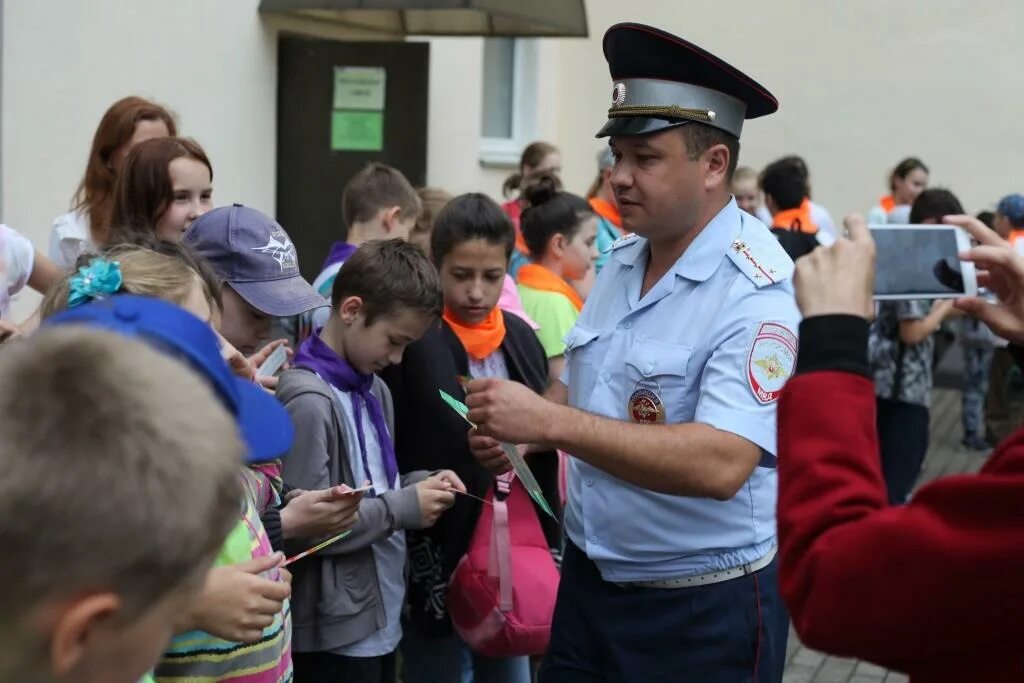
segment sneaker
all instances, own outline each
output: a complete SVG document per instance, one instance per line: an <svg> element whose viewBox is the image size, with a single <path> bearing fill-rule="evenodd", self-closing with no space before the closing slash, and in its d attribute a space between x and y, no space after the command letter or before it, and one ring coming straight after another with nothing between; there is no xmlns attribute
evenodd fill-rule
<svg viewBox="0 0 1024 683"><path fill-rule="evenodd" d="M961 442L961 444L968 449L980 452L988 452L992 450L992 446L984 438L977 434L968 434Z"/></svg>

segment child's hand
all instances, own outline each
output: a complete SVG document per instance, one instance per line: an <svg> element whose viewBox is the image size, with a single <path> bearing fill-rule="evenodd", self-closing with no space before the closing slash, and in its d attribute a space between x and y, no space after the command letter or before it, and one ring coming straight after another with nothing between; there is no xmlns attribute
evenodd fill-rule
<svg viewBox="0 0 1024 683"><path fill-rule="evenodd" d="M0 319L0 343L5 342L17 337L21 336L21 331L19 327L10 321Z"/></svg>
<svg viewBox="0 0 1024 683"><path fill-rule="evenodd" d="M215 567L208 572L205 586L192 612L190 621L192 626L229 641L247 643L259 641L263 636L264 629L273 624L275 617L283 612L283 603L291 594L290 576L282 570L280 580L270 580L260 574L282 565L284 558L282 552L233 565Z"/></svg>
<svg viewBox="0 0 1024 683"><path fill-rule="evenodd" d="M466 493L467 490L464 484L457 474L450 470L442 470L432 475L432 478L437 478L446 483L449 488L461 493Z"/></svg>
<svg viewBox="0 0 1024 683"><path fill-rule="evenodd" d="M325 490L303 491L292 497L287 497L288 503L280 510L283 538L312 538L338 534L353 527L358 520L358 509L364 493L352 493L348 487L337 486Z"/></svg>
<svg viewBox="0 0 1024 683"><path fill-rule="evenodd" d="M235 375L247 380L252 381L255 376L255 369L240 351L239 351L224 338L220 333L215 331L221 350L221 355L228 364L230 368Z"/></svg>
<svg viewBox="0 0 1024 683"><path fill-rule="evenodd" d="M278 347L285 346L287 355L290 360L294 354L294 349L287 346L288 341L284 339L278 339L267 344L256 353L247 359L254 371L262 366L270 356ZM279 378L277 374L270 376L256 376L254 380L264 388L272 392L275 391L279 382ZM281 367L279 372L289 368L289 363L285 362Z"/></svg>
<svg viewBox="0 0 1024 683"><path fill-rule="evenodd" d="M415 485L418 500L421 514L422 528L428 528L433 526L444 512L454 505L455 494L452 490L452 483L447 479L442 479L438 474L424 480Z"/></svg>

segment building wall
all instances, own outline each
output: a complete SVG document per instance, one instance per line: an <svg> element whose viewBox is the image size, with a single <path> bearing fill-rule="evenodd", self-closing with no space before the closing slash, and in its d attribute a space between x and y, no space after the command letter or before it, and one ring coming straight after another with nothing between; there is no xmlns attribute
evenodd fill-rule
<svg viewBox="0 0 1024 683"><path fill-rule="evenodd" d="M597 142L586 136L603 124L612 86L600 47L603 30L619 21L637 21L665 28L704 47L755 78L777 96L781 105L776 115L745 123L740 162L757 167L787 153L802 154L811 166L814 198L839 215L855 210L866 211L886 190L887 172L904 156L918 155L932 168L932 184L950 187L972 213L993 205L1003 194L1024 190L1018 171L1018 150L1024 149L1024 127L1019 124L1024 103L1018 70L1024 62L1024 45L1018 33L1024 19L1024 3L956 0L861 0L843 3L814 0L720 0L711 4L663 0L587 0L591 37L584 41L560 40L557 68L566 87L560 98L558 140L563 148L566 183L582 191L593 176Z"/></svg>
<svg viewBox="0 0 1024 683"><path fill-rule="evenodd" d="M933 168L932 182L953 188L972 212L987 207L1006 192L1018 190L1015 152L1024 146L1024 127L1018 122L1024 99L1016 71L1024 61L1024 46L1015 33L1024 20L1024 3L956 0L863 0L838 4L808 0L724 0L705 4L655 0L587 0L590 39L541 40L535 98L539 121L535 135L561 146L566 186L583 193L595 174L594 158L602 143L591 137L603 121L610 97L610 81L600 45L604 30L616 21L633 20L663 26L722 56L772 90L782 102L779 114L746 124L741 163L759 166L784 153L802 153L812 169L815 198L837 214L866 209L884 192L885 173L901 156L920 155ZM94 128L107 105L132 92L169 104L179 114L182 133L196 137L207 148L215 168L215 200L242 201L273 213L275 185L276 35L280 29L311 31L341 39L366 38L341 29L260 17L257 0L138 2L131 0L5 0L3 10L0 134L0 219L22 231L45 251L53 218L65 211L84 168ZM475 38L431 39L428 181L456 192L481 190L496 196L509 169L481 167L479 156L482 39ZM33 302L30 296L15 309L21 313Z"/></svg>

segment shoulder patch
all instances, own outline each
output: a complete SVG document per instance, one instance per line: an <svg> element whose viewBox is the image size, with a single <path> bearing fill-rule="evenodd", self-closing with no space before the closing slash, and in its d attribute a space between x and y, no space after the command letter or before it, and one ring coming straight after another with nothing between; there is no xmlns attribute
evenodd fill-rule
<svg viewBox="0 0 1024 683"><path fill-rule="evenodd" d="M797 336L783 324L767 322L761 324L751 344L746 369L750 388L756 400L763 405L775 402L795 367L798 345Z"/></svg>
<svg viewBox="0 0 1024 683"><path fill-rule="evenodd" d="M608 247L608 251L613 251L615 250L633 243L639 238L635 233L629 233L619 238Z"/></svg>

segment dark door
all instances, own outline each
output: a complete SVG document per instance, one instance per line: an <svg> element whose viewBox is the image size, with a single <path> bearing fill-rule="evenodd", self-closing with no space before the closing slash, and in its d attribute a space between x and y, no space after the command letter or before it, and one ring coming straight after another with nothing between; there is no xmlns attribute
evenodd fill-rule
<svg viewBox="0 0 1024 683"><path fill-rule="evenodd" d="M341 210L342 191L349 178L371 161L383 162L401 170L415 187L425 185L426 173L429 44L424 42L343 42L282 35L279 41L277 173L277 218L290 234L298 250L300 270L311 282L316 276L332 242L346 237Z"/></svg>

